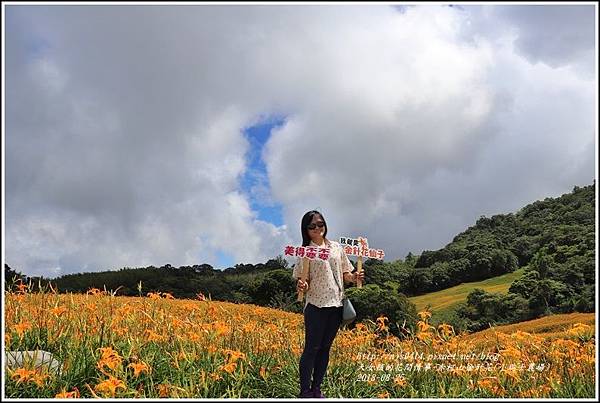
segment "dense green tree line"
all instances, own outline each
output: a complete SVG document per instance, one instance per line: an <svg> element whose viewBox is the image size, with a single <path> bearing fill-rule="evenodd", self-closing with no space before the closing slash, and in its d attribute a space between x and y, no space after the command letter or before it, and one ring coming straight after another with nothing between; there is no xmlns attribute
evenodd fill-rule
<svg viewBox="0 0 600 403"><path fill-rule="evenodd" d="M509 323L552 313L579 311L589 312L594 310L595 258L595 184L583 187L575 187L570 194L535 202L514 213L479 218L474 225L456 236L451 243L436 251L424 251L419 255L408 254L404 260L385 262L369 259L364 262L367 287L349 290L361 318L375 320L379 314L387 314L395 333L399 332L396 322L414 324L416 319L414 309L407 297L436 291L466 282L478 281L511 272L520 267L525 267L525 275L513 283L508 295L489 294L480 290L474 291L450 318L458 329L478 330L491 324ZM303 306L296 302L295 285L287 261L280 256L263 264L238 264L222 271L207 264L177 267L166 265L161 267L125 268L115 271L70 274L53 279L36 278L32 283L51 284L61 292L85 292L93 287L112 291L119 295L134 296L158 291L171 293L175 298L196 298L200 293L214 300L263 305L300 313ZM13 278L27 278L5 265L7 283Z"/></svg>

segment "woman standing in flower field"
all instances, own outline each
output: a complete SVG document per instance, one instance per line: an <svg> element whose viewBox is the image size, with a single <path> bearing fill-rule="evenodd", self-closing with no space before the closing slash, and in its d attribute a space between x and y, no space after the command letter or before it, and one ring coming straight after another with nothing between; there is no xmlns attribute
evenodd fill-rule
<svg viewBox="0 0 600 403"><path fill-rule="evenodd" d="M341 277L347 283L356 283L357 279L364 280L364 273L352 274L352 266L342 246L337 242L327 239L327 225L323 216L320 212L312 210L306 213L301 220L301 230L303 241L302 246L326 247L330 249L329 260L314 260L309 262L309 275L310 281L306 282L301 280L302 258L294 267L293 276L298 279L297 284L298 291L306 292L306 304L304 308L305 342L299 366L300 378L300 398L325 398L320 389L328 365L330 349L342 321L343 291L339 286Z"/></svg>

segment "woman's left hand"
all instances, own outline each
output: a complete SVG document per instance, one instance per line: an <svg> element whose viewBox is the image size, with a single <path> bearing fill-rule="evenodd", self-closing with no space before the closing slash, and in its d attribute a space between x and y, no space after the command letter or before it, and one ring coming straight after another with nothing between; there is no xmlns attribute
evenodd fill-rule
<svg viewBox="0 0 600 403"><path fill-rule="evenodd" d="M359 278L361 282L364 282L364 276L365 278L364 271L359 272L355 272L353 276L353 281L356 285L358 280Z"/></svg>

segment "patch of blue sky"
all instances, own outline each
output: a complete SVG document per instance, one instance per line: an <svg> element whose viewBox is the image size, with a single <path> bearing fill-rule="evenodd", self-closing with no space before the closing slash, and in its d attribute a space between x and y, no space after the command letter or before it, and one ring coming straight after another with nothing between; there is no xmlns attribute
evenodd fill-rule
<svg viewBox="0 0 600 403"><path fill-rule="evenodd" d="M235 263L234 258L233 256L227 253L222 250L218 250L216 254L217 256L217 261L215 266L213 267L217 268L224 269L231 267L234 267Z"/></svg>
<svg viewBox="0 0 600 403"><path fill-rule="evenodd" d="M28 20L24 16L25 10L21 7L15 7L7 6L6 10L5 23L6 24L5 31L7 36L16 35L22 36L25 51L29 60L33 60L43 58L51 49L50 43L42 37L38 35L36 35L32 29L27 29Z"/></svg>
<svg viewBox="0 0 600 403"><path fill-rule="evenodd" d="M248 198L252 210L256 212L258 219L278 226L283 225L282 206L273 200L269 181L264 161L262 158L262 153L264 146L269 139L273 129L283 125L286 119L282 117L271 117L261 121L254 125L244 129L244 133L250 145L249 150L246 156L247 164L246 170L240 181L241 189Z"/></svg>
<svg viewBox="0 0 600 403"><path fill-rule="evenodd" d="M32 59L41 59L49 53L50 49L50 45L45 41L41 39L37 38L31 38L26 42L26 47L27 55Z"/></svg>

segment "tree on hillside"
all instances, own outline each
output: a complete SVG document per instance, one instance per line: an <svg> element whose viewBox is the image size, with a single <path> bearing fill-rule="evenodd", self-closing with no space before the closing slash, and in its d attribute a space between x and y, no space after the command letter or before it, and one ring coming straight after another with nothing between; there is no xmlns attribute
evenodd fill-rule
<svg viewBox="0 0 600 403"><path fill-rule="evenodd" d="M461 304L457 310L458 317L466 320L466 330L472 332L479 331L492 326L523 321L531 318L527 300L519 295L510 293L506 295L497 293L488 293L481 289L476 289L469 293L465 304Z"/></svg>
<svg viewBox="0 0 600 403"><path fill-rule="evenodd" d="M539 273L535 270L529 270L524 273L524 275L518 279L514 280L510 286L509 293L512 293L520 295L526 299L529 299L533 290L537 288L537 284L540 279Z"/></svg>
<svg viewBox="0 0 600 403"><path fill-rule="evenodd" d="M399 336L403 335L402 326L414 332L417 320L417 314L415 305L403 294L399 293L392 288L382 288L374 284L368 284L361 288L352 287L346 290L346 294L350 299L357 313L357 318L353 325L363 320L369 319L375 322L380 315L386 316L389 320L389 329L394 335Z"/></svg>
<svg viewBox="0 0 600 403"><path fill-rule="evenodd" d="M412 252L409 251L406 257L405 258L404 262L410 266L414 267L418 259L418 256L413 255Z"/></svg>
<svg viewBox="0 0 600 403"><path fill-rule="evenodd" d="M268 272L263 275L256 278L246 287L246 292L251 298L254 303L265 306L269 305L274 297L280 299L286 296L295 296L295 290L296 284L288 270L280 269Z"/></svg>

